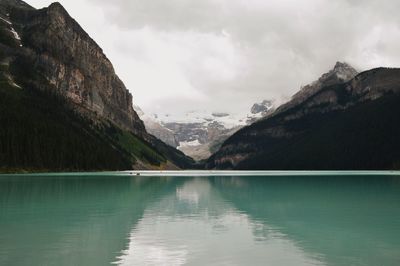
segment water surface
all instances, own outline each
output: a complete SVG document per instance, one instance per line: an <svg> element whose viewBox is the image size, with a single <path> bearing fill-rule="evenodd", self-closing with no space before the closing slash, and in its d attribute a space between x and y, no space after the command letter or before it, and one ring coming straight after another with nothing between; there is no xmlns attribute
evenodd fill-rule
<svg viewBox="0 0 400 266"><path fill-rule="evenodd" d="M0 265L206 265L392 265L400 265L400 177L396 175L368 175L332 174L326 175L286 174L247 176L171 176L147 177L113 173L98 175L56 175L0 176Z"/></svg>

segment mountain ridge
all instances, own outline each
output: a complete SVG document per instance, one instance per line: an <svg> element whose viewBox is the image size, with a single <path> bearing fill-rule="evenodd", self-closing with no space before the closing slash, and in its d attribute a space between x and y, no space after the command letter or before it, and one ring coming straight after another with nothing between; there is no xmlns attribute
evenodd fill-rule
<svg viewBox="0 0 400 266"><path fill-rule="evenodd" d="M323 74L316 80L305 86L301 87L299 91L294 94L288 102L283 104L277 108L276 112L269 114L271 115L275 115L290 108L292 108L296 105L301 104L305 100L313 95L323 88L332 85L346 82L358 75L358 71L348 64L344 62L337 61L335 65L332 69L327 72Z"/></svg>
<svg viewBox="0 0 400 266"><path fill-rule="evenodd" d="M169 146L148 133L139 117L133 108L132 96L115 72L112 64L97 44L67 12L60 3L53 3L49 7L37 10L19 0L0 2L0 60L1 64L0 75L0 92L3 97L3 109L0 118L4 127L0 135L0 169L18 169L41 170L109 170L194 168L194 161L179 151ZM21 123L29 117L27 122L35 133L30 135ZM49 125L54 124L54 128L42 123L32 123L36 121L46 121ZM15 142L16 136L27 141ZM44 154L54 154L52 158L45 158ZM24 155L20 152L24 149L30 150ZM107 155L115 157L107 162ZM82 150L78 143L87 148ZM14 110L14 115L8 111Z"/></svg>
<svg viewBox="0 0 400 266"><path fill-rule="evenodd" d="M210 157L207 164L207 168L228 169L288 170L326 170L389 169L399 167L400 155L394 147L400 146L400 141L392 137L393 132L398 132L400 129L395 122L397 118L396 113L398 109L395 101L399 101L400 85L400 69L378 68L357 74L349 81L330 84L321 88L300 102L295 99L262 120L240 130L225 142L220 150ZM380 143L381 147L385 147L386 154L382 152L379 146L374 145L371 138L375 138L376 143ZM380 119L370 110L375 110L383 116ZM390 139L391 148L385 143L385 139ZM349 142L344 132L353 140ZM379 161L378 156L386 159ZM388 102L388 106L383 106L384 102ZM363 110L366 117L358 110ZM371 161L368 155L376 161ZM378 127L382 131L375 131Z"/></svg>

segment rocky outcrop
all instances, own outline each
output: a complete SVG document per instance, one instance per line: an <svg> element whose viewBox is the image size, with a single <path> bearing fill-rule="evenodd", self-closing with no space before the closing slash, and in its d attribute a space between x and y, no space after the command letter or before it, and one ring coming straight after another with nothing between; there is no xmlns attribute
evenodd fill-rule
<svg viewBox="0 0 400 266"><path fill-rule="evenodd" d="M145 131L144 126L132 106L132 96L116 74L111 63L101 49L59 3L53 3L49 7L40 10L30 9L13 9L12 17L16 24L23 25L20 32L24 48L24 53L30 57L34 68L39 69L42 77L47 80L51 89L66 97L79 108L86 109L100 117L111 121L123 129L129 130L138 135L143 135ZM39 80L29 80L40 88L44 88Z"/></svg>
<svg viewBox="0 0 400 266"><path fill-rule="evenodd" d="M269 100L265 100L260 103L255 103L251 108L251 113L254 114L262 113L264 115L270 111L274 106L274 102Z"/></svg>
<svg viewBox="0 0 400 266"><path fill-rule="evenodd" d="M247 116L246 124L249 125L273 113L276 109L276 102L273 100L263 100L263 101L259 103L255 103L251 108L250 112Z"/></svg>
<svg viewBox="0 0 400 266"><path fill-rule="evenodd" d="M380 97L389 93L399 93L400 89L399 88L400 80L399 69L395 68L378 68L372 70L363 72L348 83L346 87L346 91L350 93L353 97L360 101L374 100Z"/></svg>
<svg viewBox="0 0 400 266"><path fill-rule="evenodd" d="M400 161L400 137L399 103L400 99L400 69L379 68L361 73L346 82L342 82L356 73L347 65L338 63L333 70L321 77L317 82L305 87L294 96L292 100L266 118L240 130L227 140L218 151L208 161L207 168L230 169L241 169L310 170L323 169L327 170L362 169L393 169Z"/></svg>

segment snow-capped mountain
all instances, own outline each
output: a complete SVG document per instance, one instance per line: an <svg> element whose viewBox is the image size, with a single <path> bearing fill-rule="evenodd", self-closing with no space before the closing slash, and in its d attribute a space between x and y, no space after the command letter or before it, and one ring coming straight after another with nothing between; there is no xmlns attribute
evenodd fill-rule
<svg viewBox="0 0 400 266"><path fill-rule="evenodd" d="M247 125L253 123L259 119L262 118L271 113L274 111L276 106L275 101L271 100L265 100L260 103L255 103L252 107L250 111L250 114L247 115Z"/></svg>
<svg viewBox="0 0 400 266"><path fill-rule="evenodd" d="M157 114L147 115L138 107L134 107L140 117L144 122L148 132L172 146L176 147L183 152L197 160L201 160L207 158L220 147L224 141L238 130L243 127L250 124L263 117L275 109L274 101L269 101L265 100L259 103L254 104L247 114L236 114L221 112L212 112L204 110L198 110L180 114Z"/></svg>
<svg viewBox="0 0 400 266"><path fill-rule="evenodd" d="M161 140L167 144L175 148L179 147L179 143L175 137L175 133L169 129L168 129L161 124L157 119L157 117L145 114L139 106L135 105L134 109L137 113L142 121L144 122L147 132Z"/></svg>

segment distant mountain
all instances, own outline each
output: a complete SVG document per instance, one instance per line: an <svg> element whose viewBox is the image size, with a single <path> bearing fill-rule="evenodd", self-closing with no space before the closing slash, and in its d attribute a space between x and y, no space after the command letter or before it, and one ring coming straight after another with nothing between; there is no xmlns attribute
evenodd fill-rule
<svg viewBox="0 0 400 266"><path fill-rule="evenodd" d="M175 137L175 133L171 130L162 125L157 119L158 118L145 114L143 111L139 106L135 105L134 108L137 113L142 121L144 122L147 132L153 135L167 144L175 148L179 147L179 143Z"/></svg>
<svg viewBox="0 0 400 266"><path fill-rule="evenodd" d="M187 155L197 160L207 159L212 153L212 151L219 148L220 144L240 128L240 126L229 127L217 121L213 120L208 122L196 123L185 123L173 122L165 123L164 126L174 132L179 144L178 149L182 151Z"/></svg>
<svg viewBox="0 0 400 266"><path fill-rule="evenodd" d="M267 100L265 100L260 103L255 103L251 108L250 113L247 117L246 125L247 124L248 125L255 122L260 119L265 117L270 114L274 112L276 108L276 104L275 101Z"/></svg>
<svg viewBox="0 0 400 266"><path fill-rule="evenodd" d="M342 62L337 62L332 70L322 75L319 79L315 81L310 84L303 87L293 96L289 102L279 107L276 113L279 113L302 103L317 92L321 90L322 88L337 84L343 83L348 81L355 77L358 73L353 67L346 63Z"/></svg>
<svg viewBox="0 0 400 266"><path fill-rule="evenodd" d="M241 127L235 124L244 124L245 122L236 120L236 118L232 118L229 114L201 112L190 112L182 116L176 116L168 114L162 115L155 114L149 115L141 111L139 107L135 107L140 117L144 122L147 131L171 146L175 147L196 160L200 160L208 158L211 154L212 145L218 142L221 144L227 138Z"/></svg>
<svg viewBox="0 0 400 266"><path fill-rule="evenodd" d="M112 65L101 49L59 3L53 3L47 8L37 10L20 0L0 0L0 125L0 171L29 170L103 170L182 168L192 167L193 161L181 152L167 145L146 132L144 125L132 107L132 96L115 73Z"/></svg>
<svg viewBox="0 0 400 266"><path fill-rule="evenodd" d="M249 126L243 128L226 140L222 146L207 162L207 168L228 169L299 170L343 170L400 169L400 69L377 68L358 74L352 67L344 63L337 63L334 69L325 74L315 82L302 88L291 100L263 119Z"/></svg>
<svg viewBox="0 0 400 266"><path fill-rule="evenodd" d="M275 102L265 100L260 103L256 103L251 109L248 114L243 115L224 112L192 111L182 115L163 114L149 115L143 113L138 106L136 109L140 117L144 122L147 130L152 134L172 146L176 147L187 155L197 160L203 160L208 158L213 152L217 151L222 143L229 137L242 127L251 123L263 117L271 112L275 107Z"/></svg>

